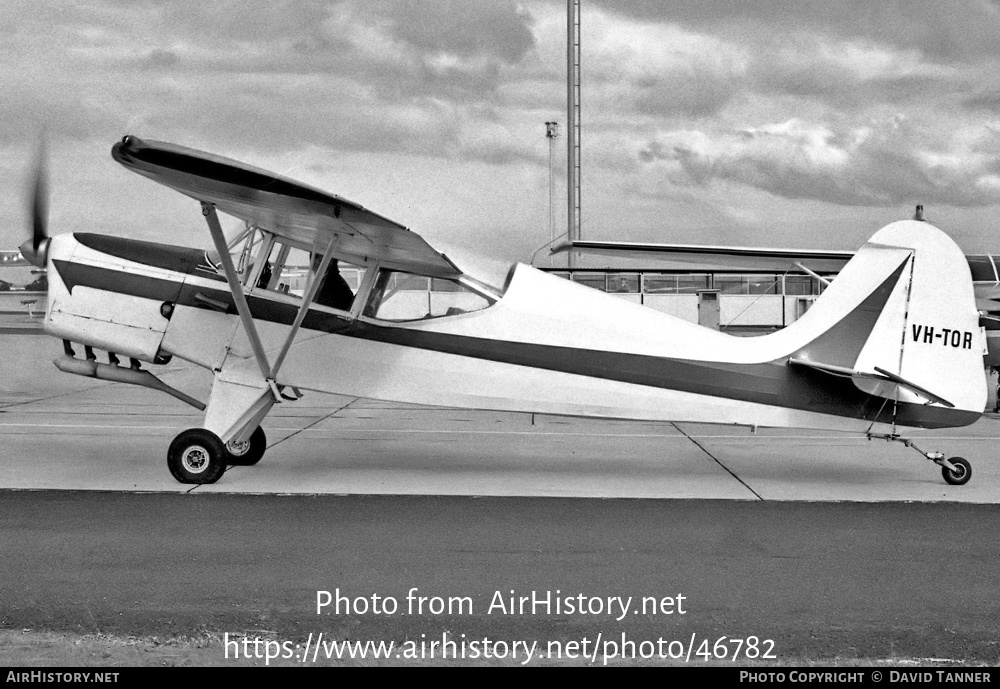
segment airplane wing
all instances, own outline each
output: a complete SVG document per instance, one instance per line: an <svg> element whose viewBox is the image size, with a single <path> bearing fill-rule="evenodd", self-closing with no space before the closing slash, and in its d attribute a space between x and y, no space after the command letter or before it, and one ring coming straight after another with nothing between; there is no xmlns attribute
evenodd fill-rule
<svg viewBox="0 0 1000 689"><path fill-rule="evenodd" d="M838 272L855 253L850 251L742 247L706 245L626 242L591 240L562 241L551 248L551 253L561 253L570 251L621 258L666 260L686 265L692 264L700 270L784 271L797 262L801 262L812 270L822 272Z"/></svg>
<svg viewBox="0 0 1000 689"><path fill-rule="evenodd" d="M550 248L552 254L576 251L581 254L650 261L655 261L659 264L668 261L677 263L679 268L709 272L730 270L749 271L784 271L794 264L822 273L839 272L854 255L854 251L750 247L715 245L628 242L598 240L563 240ZM995 312L1000 311L1000 257L986 254L966 255L973 280L977 285L978 306L982 311Z"/></svg>
<svg viewBox="0 0 1000 689"><path fill-rule="evenodd" d="M346 199L230 159L172 144L126 136L112 147L112 157L127 168L199 201L214 204L219 211L246 221L264 230L307 246L325 246L334 238L333 255L361 265L368 259L378 259L383 267L437 277L459 277L462 273L447 257L430 246L422 237L399 224Z"/></svg>

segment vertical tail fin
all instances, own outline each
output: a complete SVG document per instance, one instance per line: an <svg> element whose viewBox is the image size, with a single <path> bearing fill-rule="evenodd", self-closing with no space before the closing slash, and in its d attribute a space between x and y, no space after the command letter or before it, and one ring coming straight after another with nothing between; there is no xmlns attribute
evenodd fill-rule
<svg viewBox="0 0 1000 689"><path fill-rule="evenodd" d="M893 420L901 426L937 427L966 425L975 421L985 408L987 392L984 368L985 337L980 327L970 271L964 253L946 234L926 222L911 220L893 223L880 230L851 260L820 300L801 320L803 329L823 332L793 353L790 362L838 375L849 375L858 389L886 400L883 413L876 415L880 421Z"/></svg>

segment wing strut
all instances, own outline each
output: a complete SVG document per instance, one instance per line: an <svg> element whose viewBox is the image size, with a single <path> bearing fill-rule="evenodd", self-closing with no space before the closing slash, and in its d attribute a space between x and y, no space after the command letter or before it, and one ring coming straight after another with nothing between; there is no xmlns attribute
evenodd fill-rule
<svg viewBox="0 0 1000 689"><path fill-rule="evenodd" d="M306 316L321 282L320 277L324 275L333 257L332 247L338 238L335 234L329 241L318 268L310 277L309 283L291 328L273 365L268 362L267 356L254 323L245 295L230 254L214 204L202 202L202 211L207 220L210 231L238 311L254 352L259 367L264 378L274 393L276 400L282 399L275 380L282 364Z"/></svg>
<svg viewBox="0 0 1000 689"><path fill-rule="evenodd" d="M253 321L252 315L229 252L227 243L218 218L215 205L207 202L202 202L202 213L206 218L213 241L228 282L235 304L252 347L259 367L264 378L274 391L271 369L262 343Z"/></svg>

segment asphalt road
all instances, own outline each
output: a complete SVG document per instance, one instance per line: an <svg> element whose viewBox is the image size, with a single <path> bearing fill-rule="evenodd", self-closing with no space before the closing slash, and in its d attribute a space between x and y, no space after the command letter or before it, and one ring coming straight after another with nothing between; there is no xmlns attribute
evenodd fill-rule
<svg viewBox="0 0 1000 689"><path fill-rule="evenodd" d="M1000 512L992 505L756 502L739 501L375 496L277 496L29 491L0 492L0 579L2 586L1 627L140 635L190 635L200 632L261 633L297 641L319 632L356 640L438 638L444 631L471 638L561 640L628 637L634 640L746 637L772 639L777 658L946 658L997 663L997 563L1000 559ZM600 614L549 614L542 608L522 614L487 613L497 591L506 602L512 589L517 597L551 591L553 596L604 600ZM337 591L348 598L395 597L397 614L315 614L317 590ZM407 615L407 594L414 587L420 597L471 597L471 614ZM638 605L644 597L674 597L674 614L642 613ZM608 613L608 596L634 597L628 614Z"/></svg>

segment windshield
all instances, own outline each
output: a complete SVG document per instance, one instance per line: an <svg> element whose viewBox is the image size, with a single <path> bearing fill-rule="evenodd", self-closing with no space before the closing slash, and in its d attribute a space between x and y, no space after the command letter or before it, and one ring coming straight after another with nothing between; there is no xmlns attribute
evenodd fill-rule
<svg viewBox="0 0 1000 689"><path fill-rule="evenodd" d="M493 299L455 280L434 278L396 271L381 270L376 280L364 311L364 315L382 320L395 321L409 321L458 315L477 311L486 308L494 303Z"/></svg>

